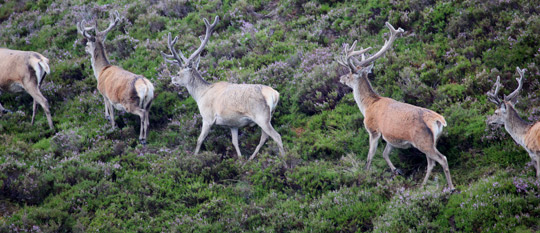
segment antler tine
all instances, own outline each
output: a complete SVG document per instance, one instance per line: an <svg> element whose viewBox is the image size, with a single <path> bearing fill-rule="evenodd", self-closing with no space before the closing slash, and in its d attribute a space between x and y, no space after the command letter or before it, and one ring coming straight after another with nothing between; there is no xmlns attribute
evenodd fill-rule
<svg viewBox="0 0 540 233"><path fill-rule="evenodd" d="M191 61L200 54L206 45L215 27L219 21L219 16L216 16L214 22L210 25L207 19L205 17L203 20L206 26L206 31L204 39L198 49L188 58L186 63Z"/></svg>
<svg viewBox="0 0 540 233"><path fill-rule="evenodd" d="M344 44L343 47L343 49L340 56L336 59L340 65L344 66L348 68L350 72L355 72L354 66L349 62L349 53L353 50L356 45L357 41L354 41L350 48L348 44Z"/></svg>
<svg viewBox="0 0 540 233"><path fill-rule="evenodd" d="M120 15L118 11L114 11L114 12L110 14L110 22L108 27L104 31L98 32L97 25L97 20L96 23L96 35L101 35L99 36L105 37L108 32L117 25L117 24L120 20Z"/></svg>
<svg viewBox="0 0 540 233"><path fill-rule="evenodd" d="M518 74L519 72L520 77L515 79L518 81L518 85L517 89L507 96L504 97L505 101L509 101L515 104L517 101L517 97L522 88L523 84L524 71L525 73L526 69L520 69L518 66L517 69Z"/></svg>
<svg viewBox="0 0 540 233"><path fill-rule="evenodd" d="M82 34L82 35L88 39L91 39L92 37L89 33L88 35L88 31L94 29L94 27L86 27L82 26L87 23L86 22L85 20L81 20L83 21L77 23L77 28L78 32Z"/></svg>
<svg viewBox="0 0 540 233"><path fill-rule="evenodd" d="M187 64L187 60L182 53L181 51L179 57L178 53L174 47L174 46L178 40L178 39L177 35L172 41L172 36L170 32L168 34L168 47L172 54L166 54L162 52L161 53L165 60L166 61L170 63L175 63L179 65L186 64ZM168 60L172 58L176 60L177 61L170 60Z"/></svg>
<svg viewBox="0 0 540 233"><path fill-rule="evenodd" d="M498 105L500 105L502 102L497 96L500 89L501 86L502 88L502 84L500 82L500 76L497 76L497 79L494 85L495 89L493 92L490 91L487 93L488 99L489 100L494 103Z"/></svg>
<svg viewBox="0 0 540 233"><path fill-rule="evenodd" d="M377 59L383 55L386 51L390 49L391 46L397 37L399 35L405 31L401 28L396 29L388 22L386 22L386 26L389 28L390 32L390 37L387 41L386 39L385 42L383 46L377 53L370 57L366 59L361 61L358 65L360 66L364 66L369 63Z"/></svg>
<svg viewBox="0 0 540 233"><path fill-rule="evenodd" d="M365 53L369 51L372 48L370 47L369 47L365 49L363 48L360 49L362 50L352 52L349 54L349 58L350 56L352 66L355 67L356 71L357 70L359 69L356 67L361 67L361 65L359 65L360 61L358 61L358 59L353 56L356 56L361 55L362 62L364 59L365 61Z"/></svg>
<svg viewBox="0 0 540 233"><path fill-rule="evenodd" d="M348 68L350 73L351 72L352 72L351 66L349 66L346 58L348 47L347 43L346 45L345 43L343 47L344 48L340 55L340 56L337 57L336 60L340 65Z"/></svg>

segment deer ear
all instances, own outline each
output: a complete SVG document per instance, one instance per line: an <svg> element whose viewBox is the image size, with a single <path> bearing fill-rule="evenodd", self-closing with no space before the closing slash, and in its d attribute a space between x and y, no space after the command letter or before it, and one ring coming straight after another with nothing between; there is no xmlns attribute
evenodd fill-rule
<svg viewBox="0 0 540 233"><path fill-rule="evenodd" d="M506 113L507 107L506 108L506 103L503 102L500 107L501 111L504 113Z"/></svg>
<svg viewBox="0 0 540 233"><path fill-rule="evenodd" d="M370 64L369 66L362 68L362 73L369 74L372 72L373 64Z"/></svg>

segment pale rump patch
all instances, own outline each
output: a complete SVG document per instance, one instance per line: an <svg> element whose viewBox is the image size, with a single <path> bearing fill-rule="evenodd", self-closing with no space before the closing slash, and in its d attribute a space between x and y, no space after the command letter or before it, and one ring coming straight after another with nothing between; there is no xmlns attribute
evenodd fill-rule
<svg viewBox="0 0 540 233"><path fill-rule="evenodd" d="M279 93L272 88L267 86L264 86L261 90L262 94L264 97L268 106L269 106L271 113L275 109L279 101Z"/></svg>
<svg viewBox="0 0 540 233"><path fill-rule="evenodd" d="M424 113L423 118L424 122L426 122L426 123L432 132L434 137L434 141L436 144L436 141L442 132L443 129L447 124L444 118L444 117L433 111L429 110L428 110Z"/></svg>
<svg viewBox="0 0 540 233"><path fill-rule="evenodd" d="M137 79L135 83L135 87L137 94L139 98L139 107L145 109L146 109L146 107L153 98L154 94L154 86L146 79Z"/></svg>

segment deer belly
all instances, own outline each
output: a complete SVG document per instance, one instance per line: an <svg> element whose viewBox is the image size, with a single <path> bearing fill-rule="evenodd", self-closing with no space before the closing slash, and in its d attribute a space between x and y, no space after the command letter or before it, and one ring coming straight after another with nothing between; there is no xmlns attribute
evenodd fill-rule
<svg viewBox="0 0 540 233"><path fill-rule="evenodd" d="M223 117L219 115L216 115L216 117L215 124L220 125L232 127L237 127L237 128L246 126L247 125L253 124L253 122L251 119L251 118L245 116L239 117Z"/></svg>
<svg viewBox="0 0 540 233"><path fill-rule="evenodd" d="M405 149L410 147L411 145L409 141L399 139L391 138L386 138L383 134L383 139L388 143L392 145L393 147L398 148Z"/></svg>
<svg viewBox="0 0 540 233"><path fill-rule="evenodd" d="M121 104L119 103L111 103L113 107L117 110L122 111L126 111L125 107Z"/></svg>
<svg viewBox="0 0 540 233"><path fill-rule="evenodd" d="M24 88L21 84L17 83L11 83L13 84L9 85L8 91L11 92L20 92L24 90Z"/></svg>

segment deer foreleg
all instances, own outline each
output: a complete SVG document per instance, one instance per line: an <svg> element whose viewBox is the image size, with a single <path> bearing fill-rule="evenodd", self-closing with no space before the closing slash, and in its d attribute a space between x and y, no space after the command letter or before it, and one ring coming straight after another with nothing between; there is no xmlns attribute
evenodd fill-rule
<svg viewBox="0 0 540 233"><path fill-rule="evenodd" d="M195 155L198 154L199 151L202 144L204 140L208 134L211 127L211 124L203 120L203 124L202 126L201 133L197 141L197 145L194 153Z"/></svg>
<svg viewBox="0 0 540 233"><path fill-rule="evenodd" d="M379 139L381 135L380 133L372 133L368 131L369 133L369 150L367 158L366 169L367 170L369 170L371 165L372 160L376 152Z"/></svg>
<svg viewBox="0 0 540 233"><path fill-rule="evenodd" d="M387 142L387 143L382 155L383 155L383 159L384 158L391 169L392 172L395 172L396 170L395 166L392 163L389 157L390 152L392 151L393 147L390 143Z"/></svg>

